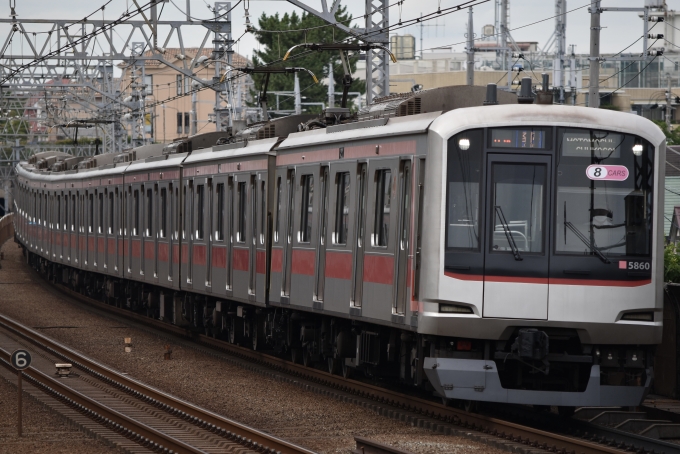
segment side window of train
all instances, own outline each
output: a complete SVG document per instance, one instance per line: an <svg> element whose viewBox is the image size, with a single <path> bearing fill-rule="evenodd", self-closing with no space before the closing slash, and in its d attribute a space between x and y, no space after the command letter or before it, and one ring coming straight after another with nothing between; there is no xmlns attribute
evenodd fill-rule
<svg viewBox="0 0 680 454"><path fill-rule="evenodd" d="M75 195L71 195L71 207L70 228L73 233L75 231L76 215L76 197Z"/></svg>
<svg viewBox="0 0 680 454"><path fill-rule="evenodd" d="M132 232L133 236L138 236L140 232L140 228L139 219L140 215L139 196L139 190L135 189L133 193L133 205L134 203L133 212L133 230Z"/></svg>
<svg viewBox="0 0 680 454"><path fill-rule="evenodd" d="M387 247L390 222L392 175L389 169L376 170L376 187L375 220L372 238L372 245L375 247Z"/></svg>
<svg viewBox="0 0 680 454"><path fill-rule="evenodd" d="M148 238L153 236L153 191L151 187L146 190L146 221L147 219L146 225L145 234Z"/></svg>
<svg viewBox="0 0 680 454"><path fill-rule="evenodd" d="M95 205L94 201L95 197L95 194L89 192L88 197L89 204L88 229L88 233L95 233L95 224L94 222L95 218Z"/></svg>
<svg viewBox="0 0 680 454"><path fill-rule="evenodd" d="M336 187L337 191L336 206L336 212L333 236L333 243L339 245L344 245L347 243L350 193L350 176L349 172L344 172L336 174Z"/></svg>
<svg viewBox="0 0 680 454"><path fill-rule="evenodd" d="M183 214L182 231L182 239L186 239L187 237L186 235L188 218L189 218L188 214L188 210L189 204L187 198L187 188L186 184L183 188L183 194L184 206L182 216Z"/></svg>
<svg viewBox="0 0 680 454"><path fill-rule="evenodd" d="M179 237L179 188L174 187L174 200L172 201L173 205L172 217L174 222L173 226L174 234L174 239L178 239ZM174 185L170 184L169 189L171 194L173 194L173 186Z"/></svg>
<svg viewBox="0 0 680 454"><path fill-rule="evenodd" d="M225 205L225 192L224 183L219 183L216 185L217 199L217 221L216 226L215 237L216 241L224 241L224 227Z"/></svg>
<svg viewBox="0 0 680 454"><path fill-rule="evenodd" d="M104 193L100 193L98 194L99 198L98 210L99 220L97 228L98 228L98 233L102 234L104 229Z"/></svg>
<svg viewBox="0 0 680 454"><path fill-rule="evenodd" d="M160 222L161 222L159 234L159 238L165 238L167 234L167 188L161 188L160 197L160 203L161 213Z"/></svg>
<svg viewBox="0 0 680 454"><path fill-rule="evenodd" d="M276 225L274 235L274 242L279 243L280 222L281 216L281 208L282 200L281 202L282 190L282 185L281 178L280 175L277 179L276 188Z"/></svg>
<svg viewBox="0 0 680 454"><path fill-rule="evenodd" d="M239 182L237 188L238 205L237 228L237 241L242 243L246 241L246 214L247 192L246 182Z"/></svg>
<svg viewBox="0 0 680 454"><path fill-rule="evenodd" d="M204 219L205 185L197 185L197 212L196 214L197 218L196 235L196 239L201 240L204 238Z"/></svg>
<svg viewBox="0 0 680 454"><path fill-rule="evenodd" d="M57 203L56 220L56 228L57 230L61 229L61 208L62 195L57 194L56 199Z"/></svg>
<svg viewBox="0 0 680 454"><path fill-rule="evenodd" d="M260 191L261 196L260 211L260 243L262 246L265 242L266 230L267 226L266 213L267 213L266 208L266 190L265 181L263 180L260 185L261 190Z"/></svg>
<svg viewBox="0 0 680 454"><path fill-rule="evenodd" d="M312 213L313 205L314 181L314 176L310 174L308 175L303 175L301 179L301 210L300 229L298 233L298 241L304 243L309 243L312 236L312 223L313 217Z"/></svg>
<svg viewBox="0 0 680 454"><path fill-rule="evenodd" d="M115 230L114 229L115 207L115 203L114 192L110 191L108 194L108 201L109 207L108 212L109 216L108 223L108 234L113 235Z"/></svg>

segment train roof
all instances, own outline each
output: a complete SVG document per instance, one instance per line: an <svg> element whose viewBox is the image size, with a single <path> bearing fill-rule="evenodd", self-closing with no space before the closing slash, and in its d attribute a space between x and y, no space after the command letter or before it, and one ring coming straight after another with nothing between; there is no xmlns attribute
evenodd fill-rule
<svg viewBox="0 0 680 454"><path fill-rule="evenodd" d="M512 126L527 124L536 125L556 125L579 128L604 129L626 133L633 131L637 135L646 139L657 146L665 142L665 136L659 127L653 122L638 115L603 109L596 109L584 107L557 105L522 104L524 105L507 105L472 107L448 112L435 119L430 126L431 131L447 137L465 129L487 127L491 122L495 125Z"/></svg>
<svg viewBox="0 0 680 454"><path fill-rule="evenodd" d="M275 136L274 138L235 143L215 146L210 149L200 150L189 155L184 162L184 164L190 164L202 162L210 160L233 158L240 158L259 155L271 152L279 141Z"/></svg>

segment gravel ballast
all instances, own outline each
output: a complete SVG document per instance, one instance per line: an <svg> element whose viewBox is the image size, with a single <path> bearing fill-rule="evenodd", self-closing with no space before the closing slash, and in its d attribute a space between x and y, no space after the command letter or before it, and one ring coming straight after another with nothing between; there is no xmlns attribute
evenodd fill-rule
<svg viewBox="0 0 680 454"><path fill-rule="evenodd" d="M190 348L172 344L172 360L164 362L163 357L167 340L138 330L106 317L100 316L69 302L67 298L47 284L27 266L19 248L11 240L2 247L5 256L0 273L0 312L45 334L115 369L162 390L230 418L268 432L321 453L346 453L355 447L353 436L361 436L420 454L439 453L498 453L502 451L463 437L442 435L381 416L368 409L315 393L303 391L298 387L250 371ZM132 353L124 353L124 337L132 337ZM37 452L20 446L11 452Z"/></svg>

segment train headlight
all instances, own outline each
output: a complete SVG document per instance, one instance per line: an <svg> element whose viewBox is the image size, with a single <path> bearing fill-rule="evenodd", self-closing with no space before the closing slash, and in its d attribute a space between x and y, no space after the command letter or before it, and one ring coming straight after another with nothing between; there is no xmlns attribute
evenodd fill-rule
<svg viewBox="0 0 680 454"><path fill-rule="evenodd" d="M466 314L473 314L473 310L468 306L459 305L453 304L439 304L439 313Z"/></svg>
<svg viewBox="0 0 680 454"><path fill-rule="evenodd" d="M641 143L637 143L633 146L632 150L635 156L641 156L643 151L643 146Z"/></svg>
<svg viewBox="0 0 680 454"><path fill-rule="evenodd" d="M464 151L469 149L470 145L470 140L466 138L461 138L458 143L460 149Z"/></svg>

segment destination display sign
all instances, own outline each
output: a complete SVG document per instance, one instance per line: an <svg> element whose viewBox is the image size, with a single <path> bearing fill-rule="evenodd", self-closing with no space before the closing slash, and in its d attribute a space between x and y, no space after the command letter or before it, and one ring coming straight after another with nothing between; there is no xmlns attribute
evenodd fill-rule
<svg viewBox="0 0 680 454"><path fill-rule="evenodd" d="M493 148L513 148L536 149L546 149L546 136L545 131L541 130L527 129L491 129L491 142L490 146Z"/></svg>
<svg viewBox="0 0 680 454"><path fill-rule="evenodd" d="M595 131L593 132L565 132L562 139L561 147L563 156L574 157L596 157L601 159L612 158L616 159L620 157L623 134Z"/></svg>

